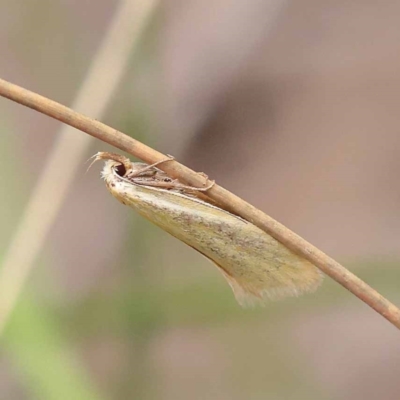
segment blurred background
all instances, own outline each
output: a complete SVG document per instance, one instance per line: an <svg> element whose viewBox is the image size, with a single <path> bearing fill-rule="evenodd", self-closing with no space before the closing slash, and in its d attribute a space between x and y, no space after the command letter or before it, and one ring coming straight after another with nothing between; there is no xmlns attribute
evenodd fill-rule
<svg viewBox="0 0 400 400"><path fill-rule="evenodd" d="M128 49L128 63L100 120L202 172L280 221L343 264L396 304L400 304L400 156L400 24L400 3L391 1L296 1L170 0L156 3L135 44ZM75 159L78 169L0 338L0 392L3 399L292 399L345 400L399 399L400 343L396 328L328 277L315 294L268 304L263 308L241 310L220 273L206 259L142 219L111 197L99 177L100 163L87 172L86 159L96 152L113 149L93 138L83 158ZM71 0L19 2L0 0L0 77L67 105L72 105L90 71L91 64L104 39L119 4L112 0L97 2ZM0 99L0 257L5 257L27 202L54 148L61 123L4 99ZM77 140L85 134L77 131L69 135ZM108 79L100 79L96 85L101 88ZM114 69L108 69L106 76L113 77ZM42 201L52 203L51 194Z"/></svg>

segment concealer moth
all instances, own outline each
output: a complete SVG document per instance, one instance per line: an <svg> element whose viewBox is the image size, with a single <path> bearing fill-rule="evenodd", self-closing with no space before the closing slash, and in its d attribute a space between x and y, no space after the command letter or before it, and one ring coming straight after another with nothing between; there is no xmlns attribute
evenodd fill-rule
<svg viewBox="0 0 400 400"><path fill-rule="evenodd" d="M322 274L314 265L290 250L274 238L251 223L199 198L197 193L207 191L213 184L203 188L198 188L187 186L158 169L157 165L172 159L172 157L152 165L133 162L121 155L104 152L100 152L93 156L94 161L106 160L101 174L109 191L117 200L133 209L154 224L199 252L214 263L229 283L239 304L244 305L259 303L269 299L273 300L314 291L322 281Z"/></svg>

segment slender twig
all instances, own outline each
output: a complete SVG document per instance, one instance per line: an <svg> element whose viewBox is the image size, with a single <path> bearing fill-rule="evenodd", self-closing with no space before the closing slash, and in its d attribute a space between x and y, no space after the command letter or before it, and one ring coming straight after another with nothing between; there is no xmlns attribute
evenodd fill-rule
<svg viewBox="0 0 400 400"><path fill-rule="evenodd" d="M256 225L295 252L311 262L322 271L355 295L388 320L395 326L400 329L400 310L393 304L368 285L337 262L296 234L269 216L218 185L214 185L206 194L224 208L237 214ZM114 129L100 122L87 117L72 110L56 102L0 79L0 95L33 109L74 127L90 135L124 151L148 163L154 163L166 158L165 155ZM158 167L171 176L191 185L199 187L205 183L205 177L193 171L176 161L164 163Z"/></svg>
<svg viewBox="0 0 400 400"><path fill-rule="evenodd" d="M50 230L57 216L66 194L73 182L74 177L82 164L92 140L91 136L73 134L74 129L67 125L63 125L57 135L55 143L38 180L13 234L0 271L0 334L1 334L16 303L19 295ZM126 69L129 58L153 10L157 4L157 0L120 0L109 26L76 97L73 107L91 115L95 118L101 118ZM36 100L32 99L32 109ZM58 172L63 169L62 175ZM55 104L54 111L58 108ZM18 96L23 95L21 91Z"/></svg>

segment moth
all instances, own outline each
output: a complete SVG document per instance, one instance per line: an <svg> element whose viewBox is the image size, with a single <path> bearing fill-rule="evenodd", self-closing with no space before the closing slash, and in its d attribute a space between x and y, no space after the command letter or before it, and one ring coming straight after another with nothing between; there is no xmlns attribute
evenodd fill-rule
<svg viewBox="0 0 400 400"><path fill-rule="evenodd" d="M245 305L292 296L297 296L305 292L313 292L322 281L322 273L308 261L293 252L271 236L251 223L201 198L199 193L208 191L214 183L204 188L197 188L185 185L157 168L160 163L170 161L172 157L151 165L131 161L122 155L104 152L100 152L93 156L94 161L106 160L101 174L108 189L115 198L170 234L196 250L214 263L229 283L239 304Z"/></svg>

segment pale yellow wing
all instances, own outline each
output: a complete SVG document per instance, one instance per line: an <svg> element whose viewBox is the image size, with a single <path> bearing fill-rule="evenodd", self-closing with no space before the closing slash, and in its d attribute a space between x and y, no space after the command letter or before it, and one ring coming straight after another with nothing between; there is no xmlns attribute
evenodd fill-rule
<svg viewBox="0 0 400 400"><path fill-rule="evenodd" d="M322 275L316 267L290 250L266 233L254 225L221 209L195 199L170 191L131 184L115 177L107 182L109 190L117 199L133 208L143 216L177 238L195 249L212 261L221 271L230 284L239 303L243 305L270 299L278 299L289 296L297 296L305 292L314 291L322 281Z"/></svg>

